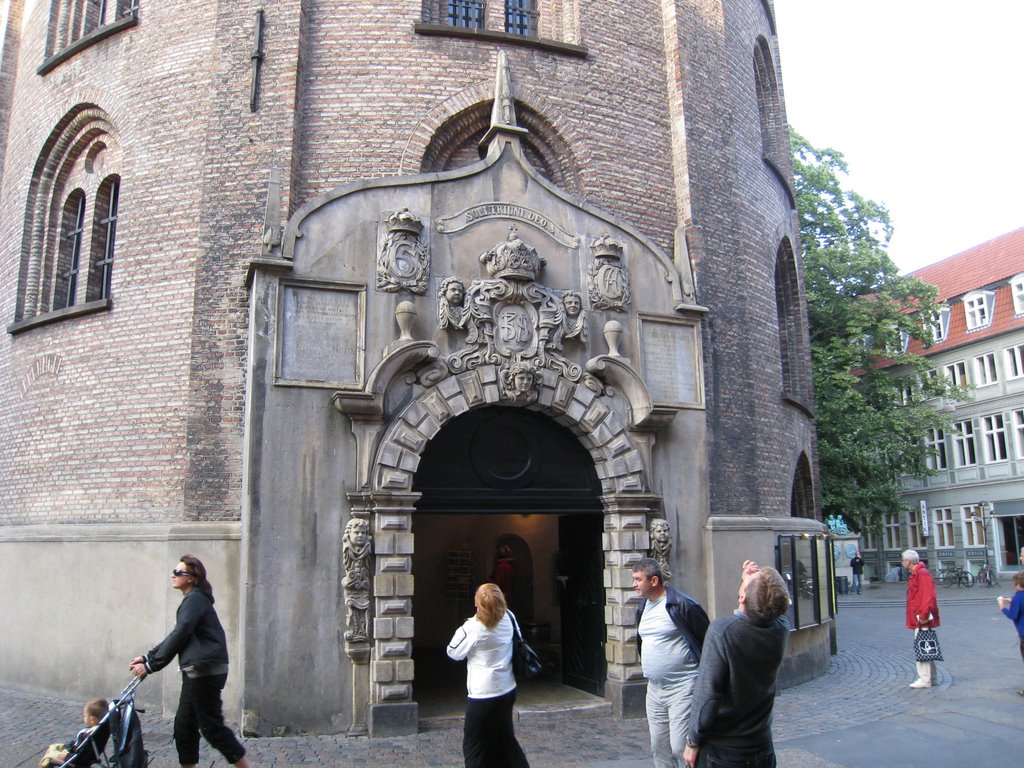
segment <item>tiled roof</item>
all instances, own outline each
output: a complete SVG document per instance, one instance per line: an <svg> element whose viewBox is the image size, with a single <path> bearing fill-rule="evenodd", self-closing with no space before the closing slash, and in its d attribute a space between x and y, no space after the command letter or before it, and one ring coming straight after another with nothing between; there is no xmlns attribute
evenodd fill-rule
<svg viewBox="0 0 1024 768"><path fill-rule="evenodd" d="M939 290L939 300L948 304L951 310L948 333L945 340L926 349L918 341L912 341L909 351L928 356L1013 330L1024 329L1024 316L1016 316L1008 279L1024 272L1024 227L911 273L915 277L937 286ZM968 332L963 304L960 298L964 295L978 289L995 290L994 312L991 324L986 328Z"/></svg>
<svg viewBox="0 0 1024 768"><path fill-rule="evenodd" d="M912 272L912 275L939 288L939 300L944 301L956 298L972 290L983 288L1007 279L1024 271L1024 227Z"/></svg>

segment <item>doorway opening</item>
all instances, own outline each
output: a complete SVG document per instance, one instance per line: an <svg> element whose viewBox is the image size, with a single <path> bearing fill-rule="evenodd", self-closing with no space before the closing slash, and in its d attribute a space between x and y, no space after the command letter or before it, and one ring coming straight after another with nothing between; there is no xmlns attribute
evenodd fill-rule
<svg viewBox="0 0 1024 768"><path fill-rule="evenodd" d="M518 686L519 705L590 706L603 694L606 676L601 491L593 461L573 433L541 414L517 408L491 407L464 414L448 423L424 449L412 489L421 493L413 518L415 594L413 599L415 680L414 693L422 719L461 716L465 700L465 665L448 660L445 649L455 629L474 613L473 596L478 585L489 580L500 585L527 638L546 662L542 677Z"/></svg>

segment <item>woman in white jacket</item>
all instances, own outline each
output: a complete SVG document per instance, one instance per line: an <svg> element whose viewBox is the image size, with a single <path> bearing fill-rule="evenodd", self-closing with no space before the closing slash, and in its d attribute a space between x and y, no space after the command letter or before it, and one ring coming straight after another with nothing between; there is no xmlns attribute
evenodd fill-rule
<svg viewBox="0 0 1024 768"><path fill-rule="evenodd" d="M477 589L475 596L476 615L466 620L455 633L447 648L448 656L454 660L467 659L467 684L468 696L464 727L463 750L466 768L529 768L529 764L514 734L513 718L516 684L512 669L513 627L502 592L496 584L486 582Z"/></svg>

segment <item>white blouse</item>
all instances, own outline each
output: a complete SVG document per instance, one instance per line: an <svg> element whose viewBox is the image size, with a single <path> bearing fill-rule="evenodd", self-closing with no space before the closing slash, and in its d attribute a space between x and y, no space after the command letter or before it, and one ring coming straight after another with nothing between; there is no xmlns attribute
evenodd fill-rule
<svg viewBox="0 0 1024 768"><path fill-rule="evenodd" d="M515 689L516 685L511 663L513 648L513 625L507 612L493 629L488 628L474 616L466 620L454 634L447 648L447 655L454 660L467 659L467 689L469 698L480 699L499 697Z"/></svg>

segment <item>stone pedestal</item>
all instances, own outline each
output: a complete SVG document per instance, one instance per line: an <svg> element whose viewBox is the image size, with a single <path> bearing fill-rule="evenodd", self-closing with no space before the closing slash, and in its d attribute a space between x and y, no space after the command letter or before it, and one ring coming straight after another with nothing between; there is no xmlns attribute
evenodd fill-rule
<svg viewBox="0 0 1024 768"><path fill-rule="evenodd" d="M414 702L371 704L368 709L368 725L370 738L415 735L418 731L418 704Z"/></svg>
<svg viewBox="0 0 1024 768"><path fill-rule="evenodd" d="M614 717L629 719L641 718L646 716L646 682L636 682L624 683L608 680L605 685L605 698L612 704Z"/></svg>

